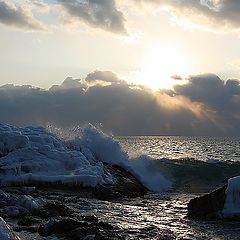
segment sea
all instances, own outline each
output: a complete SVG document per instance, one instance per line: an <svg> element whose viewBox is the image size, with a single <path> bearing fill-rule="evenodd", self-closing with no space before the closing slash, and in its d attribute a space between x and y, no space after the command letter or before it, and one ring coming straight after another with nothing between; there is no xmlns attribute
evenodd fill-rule
<svg viewBox="0 0 240 240"><path fill-rule="evenodd" d="M187 204L193 198L200 196L226 184L229 178L240 175L240 137L197 137L175 136L125 136L109 137L91 130L86 132L84 139L88 142L90 149L94 152L99 151L99 156L103 156L110 161L120 161L127 154L129 161L136 161L132 166L136 168L136 173L141 173L140 178L142 182L154 187L162 187L160 191L150 191L143 197L129 199L129 198L118 199L110 201L106 201L95 199L83 199L87 204L81 205L74 203L71 207L76 208L76 212L87 215L96 215L99 220L109 223L119 229L118 234L127 240L156 239L166 240L181 239L189 240L193 239L200 240L209 240L240 239L240 224L236 221L217 220L213 221L195 220L191 220L186 217L187 213ZM30 237L29 233L20 232L19 235L24 239L60 239L55 236L43 238L34 234ZM51 198L61 199L60 192ZM149 178L153 182L146 182Z"/></svg>
<svg viewBox="0 0 240 240"><path fill-rule="evenodd" d="M123 148L131 156L143 154L149 156L154 159L154 164L150 166L163 174L173 182L172 189L166 192L156 193L150 192L143 198L122 200L121 202L102 202L96 201L96 212L107 219L118 225L121 229L125 229L127 239L223 239L240 239L240 226L239 222L231 222L222 220L214 221L197 221L186 219L187 209L187 203L193 198L199 196L225 184L230 177L240 175L240 137L196 137L174 136L121 136L117 138Z"/></svg>

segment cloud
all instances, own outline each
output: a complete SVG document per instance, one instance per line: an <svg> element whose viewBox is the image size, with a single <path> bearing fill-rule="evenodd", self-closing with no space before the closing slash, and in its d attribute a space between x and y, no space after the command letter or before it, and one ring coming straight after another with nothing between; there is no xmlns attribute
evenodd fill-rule
<svg viewBox="0 0 240 240"><path fill-rule="evenodd" d="M211 74L204 74L200 75L189 77L189 83L182 85L177 85L174 87L175 97L179 96L183 96L189 100L194 103L201 103L213 112L215 116L218 120L218 124L222 125L228 131L235 131L239 134L240 128L238 123L239 121L238 116L240 116L240 104L239 100L240 94L240 81L235 79L231 79L226 81L221 80L217 75Z"/></svg>
<svg viewBox="0 0 240 240"><path fill-rule="evenodd" d="M69 18L76 21L81 21L92 27L98 28L117 34L123 35L127 35L127 31L124 24L125 20L122 12L117 9L116 5L115 0L57 0L62 7L62 9L68 14L65 18L69 22Z"/></svg>
<svg viewBox="0 0 240 240"><path fill-rule="evenodd" d="M181 85L176 85L174 90L168 91L164 90L154 93L144 88L134 87L123 81L119 82L116 79L116 74L108 71L96 71L87 75L86 79L78 79L68 78L59 86L52 87L48 90L33 87L29 85L20 86L16 86L9 84L0 87L0 121L20 125L45 125L49 123L59 127L69 127L83 124L89 122L96 124L102 123L105 130L109 130L118 135L240 135L240 128L239 124L240 116L240 86L238 80L229 80L225 82L215 75L211 74L199 75L190 77L188 83ZM98 78L108 81L109 85L101 85L97 84L89 86L89 82ZM112 81L109 76L113 77Z"/></svg>
<svg viewBox="0 0 240 240"><path fill-rule="evenodd" d="M85 79L87 82L98 81L98 80L101 81L112 83L114 83L121 82L121 81L116 74L111 71L101 71L97 70L91 73L89 73Z"/></svg>
<svg viewBox="0 0 240 240"><path fill-rule="evenodd" d="M86 84L80 79L74 79L71 77L69 77L65 79L61 85L54 85L48 90L50 91L67 90L74 89L78 89L82 91L83 91L87 88L87 84Z"/></svg>
<svg viewBox="0 0 240 240"><path fill-rule="evenodd" d="M87 90L90 87L97 85L109 85L115 83L120 83L124 84L126 82L124 81L119 79L117 75L117 74L111 71L103 71L95 70L94 72L88 73L85 79L75 79L71 77L66 78L62 83L61 85L54 85L48 90L51 91L61 91L73 89L83 92Z"/></svg>
<svg viewBox="0 0 240 240"><path fill-rule="evenodd" d="M170 77L172 78L172 79L177 81L178 80L182 80L184 79L180 76L178 75L174 75Z"/></svg>
<svg viewBox="0 0 240 240"><path fill-rule="evenodd" d="M215 108L220 109L225 109L226 104L231 104L233 95L240 95L240 82L237 80L229 80L225 82L216 75L212 74L201 74L203 75L191 76L188 83L183 85L178 85L174 87L176 94L185 96L193 101L202 102L207 104Z"/></svg>
<svg viewBox="0 0 240 240"><path fill-rule="evenodd" d="M12 3L10 3L7 1L0 1L0 23L1 23L7 26L15 27L20 29L31 30L31 31L35 30L39 31L45 30L45 29L41 23L35 19L34 18L29 10L24 8L20 6L17 6Z"/></svg>
<svg viewBox="0 0 240 240"><path fill-rule="evenodd" d="M208 28L211 27L214 31L216 27L222 30L236 29L240 28L240 13L239 15L240 7L240 0L180 0L182 1L176 0L134 0L135 2L152 4L161 8L166 7L176 16L185 19L190 19L193 23L203 25Z"/></svg>

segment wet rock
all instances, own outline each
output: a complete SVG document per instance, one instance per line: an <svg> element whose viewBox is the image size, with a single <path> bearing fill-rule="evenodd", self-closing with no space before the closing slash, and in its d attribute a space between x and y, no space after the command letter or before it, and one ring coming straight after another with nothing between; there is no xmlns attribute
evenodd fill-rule
<svg viewBox="0 0 240 240"><path fill-rule="evenodd" d="M92 222L97 223L98 222L98 218L94 215L90 215L86 216L83 216L82 219L83 220L88 222Z"/></svg>
<svg viewBox="0 0 240 240"><path fill-rule="evenodd" d="M0 239L3 240L20 240L20 239L13 231L10 227L4 220L4 219L0 217Z"/></svg>
<svg viewBox="0 0 240 240"><path fill-rule="evenodd" d="M30 226L37 223L40 223L41 221L40 219L32 216L25 216L21 218L20 218L17 223L19 226Z"/></svg>
<svg viewBox="0 0 240 240"><path fill-rule="evenodd" d="M136 197L141 197L147 193L148 189L142 185L136 177L126 170L118 166L112 166L105 163L105 169L113 176L115 180L114 184L110 185L111 184L105 185L98 185L95 187L84 187L80 185L66 185L59 183L48 183L36 182L34 185L38 187L38 190L43 189L53 189L68 190L66 191L72 190L82 194L82 197L87 198L97 198L101 200L110 200L125 197L135 198ZM25 186L20 188L20 193L29 192L32 196L37 195L35 187L29 186Z"/></svg>
<svg viewBox="0 0 240 240"><path fill-rule="evenodd" d="M114 177L116 181L113 186L111 185L99 186L94 189L94 196L99 199L104 200L109 200L118 198L123 197L139 197L144 196L145 193L146 195L147 190L131 173L118 166L106 166L106 168Z"/></svg>
<svg viewBox="0 0 240 240"><path fill-rule="evenodd" d="M53 201L49 201L40 209L37 210L39 211L35 211L34 214L40 217L45 218L53 217L58 216L71 216L74 212L71 208L60 202L56 200L51 200Z"/></svg>
<svg viewBox="0 0 240 240"><path fill-rule="evenodd" d="M190 200L188 204L188 210L187 217L193 219L202 219L211 220L221 218L221 211L223 210L226 197L225 190L226 192L227 185L224 186L212 192L196 198Z"/></svg>
<svg viewBox="0 0 240 240"><path fill-rule="evenodd" d="M27 209L20 206L8 206L4 208L4 213L9 217L16 217L23 216L31 214L30 213Z"/></svg>
<svg viewBox="0 0 240 240"><path fill-rule="evenodd" d="M54 234L58 236L62 236L66 239L72 240L85 239L121 239L125 239L117 233L118 228L115 227L108 223L102 222L98 222L96 218L89 217L89 218L84 217L80 220L75 218L69 218L63 217L65 218L53 219L48 222L48 223L41 225L38 231L41 236L48 236ZM85 220L91 220L89 222Z"/></svg>
<svg viewBox="0 0 240 240"><path fill-rule="evenodd" d="M29 195L30 194L34 193L36 191L36 187L22 187L21 190L22 193L25 194Z"/></svg>
<svg viewBox="0 0 240 240"><path fill-rule="evenodd" d="M82 227L88 227L89 224L86 222L81 222L76 219L70 218L62 218L58 219L52 219L46 224L40 226L39 230L39 234L43 236L49 236L47 235L57 234L66 235L70 232L77 228Z"/></svg>

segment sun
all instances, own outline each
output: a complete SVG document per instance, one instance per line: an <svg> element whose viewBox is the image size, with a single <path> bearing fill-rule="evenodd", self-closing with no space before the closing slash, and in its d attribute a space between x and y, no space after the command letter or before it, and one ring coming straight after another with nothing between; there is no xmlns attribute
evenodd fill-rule
<svg viewBox="0 0 240 240"><path fill-rule="evenodd" d="M152 44L150 48L144 57L141 69L136 74L134 78L134 83L142 84L155 90L164 88L171 89L173 85L177 84L176 78L173 78L173 76L179 76L184 77L189 73L190 67L190 63L187 56L186 52L180 47L175 44L164 44L158 43L156 44Z"/></svg>

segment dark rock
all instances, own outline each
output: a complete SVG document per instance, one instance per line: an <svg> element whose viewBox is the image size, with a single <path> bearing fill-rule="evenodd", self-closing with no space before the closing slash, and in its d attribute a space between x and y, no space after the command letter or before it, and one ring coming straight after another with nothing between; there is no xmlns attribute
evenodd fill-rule
<svg viewBox="0 0 240 240"><path fill-rule="evenodd" d="M51 235L54 234L60 234L65 235L77 228L82 227L88 227L89 224L86 222L81 222L76 219L70 218L61 218L59 219L53 219L51 220L46 224L40 226L39 230L38 230L40 235L45 236Z"/></svg>
<svg viewBox="0 0 240 240"><path fill-rule="evenodd" d="M31 194L35 192L36 190L37 189L33 186L34 187L23 187L21 188L21 192L24 194Z"/></svg>
<svg viewBox="0 0 240 240"><path fill-rule="evenodd" d="M116 228L114 227L110 224L106 222L99 222L98 225L99 226L104 229L109 230L113 230Z"/></svg>
<svg viewBox="0 0 240 240"><path fill-rule="evenodd" d="M117 232L118 228L115 227L108 223L102 222L98 222L94 217L95 221L96 222L92 222L82 221L83 219L87 220L83 216L82 220L71 218L64 217L64 218L55 219L51 220L46 224L41 225L38 230L39 234L43 236L48 236L54 234L58 236L62 236L66 239L72 240L85 239L109 239L107 240L114 239L124 239L123 237L119 236ZM92 221L94 219L90 218L88 220Z"/></svg>
<svg viewBox="0 0 240 240"><path fill-rule="evenodd" d="M124 237L119 235L116 231L104 229L97 225L91 225L87 228L78 228L73 231L66 237L65 238L69 240L89 239L100 240L123 240L126 238Z"/></svg>
<svg viewBox="0 0 240 240"><path fill-rule="evenodd" d="M118 198L127 197L135 198L136 197L141 197L147 193L148 189L142 185L136 177L131 173L121 167L117 166L112 166L105 163L105 169L113 176L116 181L113 185L99 185L93 188L91 187L84 187L80 185L70 185L66 184L64 185L60 183L44 183L36 181L29 185L30 186L26 185L25 188L26 191L31 191L33 197L38 194L34 191L33 191L36 186L38 189L55 189L68 190L66 191L72 190L82 194L82 197L89 198L97 198L101 200L110 200ZM24 168L24 172L28 172L28 169L25 169L25 166L21 166ZM18 183L15 187L16 187L20 184ZM22 191L23 188L19 190ZM14 184L11 186L14 187Z"/></svg>
<svg viewBox="0 0 240 240"><path fill-rule="evenodd" d="M223 209L226 197L225 191L227 187L227 185L224 186L212 192L196 198L192 199L188 204L188 210L187 217L193 219L202 219L211 220L220 218L219 214L222 210Z"/></svg>
<svg viewBox="0 0 240 240"><path fill-rule="evenodd" d="M115 177L116 181L114 185L111 185L99 186L94 189L94 196L99 199L104 200L109 200L118 198L123 197L140 197L147 193L147 189L137 180L138 179L129 172L122 168L118 166L108 166L108 165L104 167Z"/></svg>
<svg viewBox="0 0 240 240"><path fill-rule="evenodd" d="M30 226L34 224L42 222L41 221L41 220L35 217L31 216L25 216L21 218L20 218L17 223L18 225L23 226Z"/></svg>
<svg viewBox="0 0 240 240"><path fill-rule="evenodd" d="M15 232L19 232L23 231L27 232L34 233L38 232L38 226L18 226L20 227L16 227L13 229Z"/></svg>
<svg viewBox="0 0 240 240"><path fill-rule="evenodd" d="M56 200L51 200L53 201L48 201L44 206L43 208L38 210L34 212L35 215L40 217L45 218L57 216L70 216L73 214L73 210L64 204Z"/></svg>
<svg viewBox="0 0 240 240"><path fill-rule="evenodd" d="M94 215L90 215L86 216L83 216L82 219L84 221L97 223L98 222L98 218Z"/></svg>

